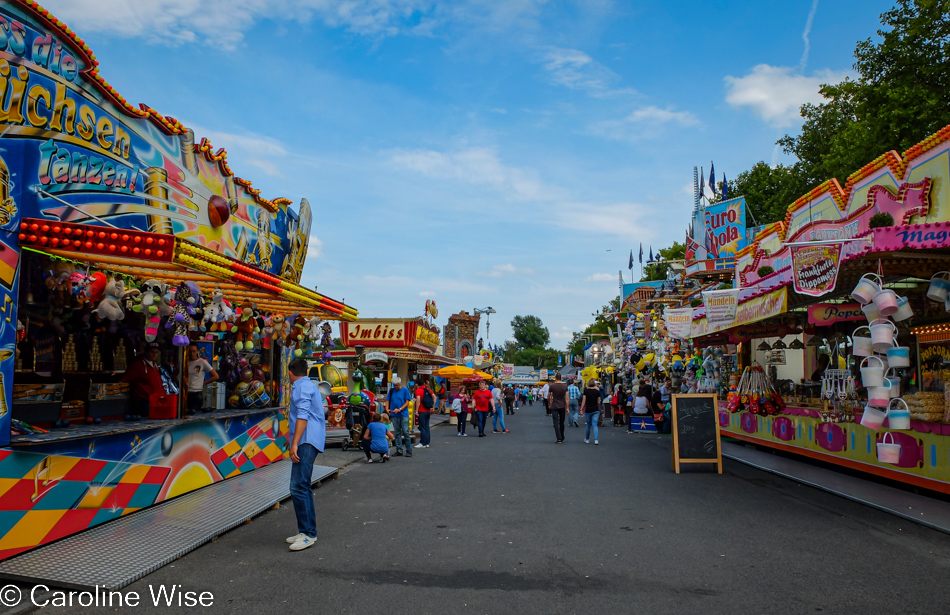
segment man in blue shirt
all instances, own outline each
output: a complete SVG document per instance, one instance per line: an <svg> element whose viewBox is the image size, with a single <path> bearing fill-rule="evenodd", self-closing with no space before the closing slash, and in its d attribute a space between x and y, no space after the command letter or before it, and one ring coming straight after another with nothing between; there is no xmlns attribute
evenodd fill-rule
<svg viewBox="0 0 950 615"><path fill-rule="evenodd" d="M393 376L392 381L393 388L388 393L386 406L393 426L396 450L395 456L403 456L403 448L405 448L405 457L412 457L411 440L409 426L409 416L408 405L411 398L411 394L408 389L402 386L402 382L400 376Z"/></svg>
<svg viewBox="0 0 950 615"><path fill-rule="evenodd" d="M298 534L287 539L292 551L302 550L315 544L317 537L315 508L311 480L314 462L318 453L323 451L325 445L326 425L322 398L318 388L309 378L307 360L297 358L288 363L289 377L292 387L289 411L290 448L289 455L292 462L290 490L297 521Z"/></svg>
<svg viewBox="0 0 950 615"><path fill-rule="evenodd" d="M569 419L574 427L579 427L578 423L579 411L579 404L581 396L581 391L576 385L575 381L572 381L568 387L569 405Z"/></svg>

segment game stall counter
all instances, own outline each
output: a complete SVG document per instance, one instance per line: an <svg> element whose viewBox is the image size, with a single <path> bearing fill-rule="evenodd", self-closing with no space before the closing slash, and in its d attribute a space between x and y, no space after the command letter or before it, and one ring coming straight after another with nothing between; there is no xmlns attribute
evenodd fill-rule
<svg viewBox="0 0 950 615"><path fill-rule="evenodd" d="M332 320L356 320L357 310L300 285L313 216L305 198L293 209L289 199L265 200L250 182L234 175L223 150L147 106L133 107L103 79L92 51L71 29L32 1L14 1L0 6L0 16L15 35L0 40L0 79L8 100L0 146L0 453L0 560L162 501L283 459L287 448L288 362L295 356L322 350L322 330ZM160 347L163 390L149 400L148 416L135 420L122 375L150 342ZM205 387L204 413L185 414L185 347L194 340L222 379Z"/></svg>
<svg viewBox="0 0 950 615"><path fill-rule="evenodd" d="M890 151L848 178L844 188L831 179L790 206L785 220L765 227L736 257L737 290L734 323L711 326L702 307L694 312L692 333L697 342L760 321L783 317L805 327L803 352L830 352L829 370L824 372L818 394L764 389L755 407L751 402L757 390L737 391L720 403L720 425L724 435L944 493L950 493L950 416L946 383L950 375L950 306L948 302L950 249L950 130L949 126L900 155ZM805 378L810 378L813 358L804 361Z"/></svg>

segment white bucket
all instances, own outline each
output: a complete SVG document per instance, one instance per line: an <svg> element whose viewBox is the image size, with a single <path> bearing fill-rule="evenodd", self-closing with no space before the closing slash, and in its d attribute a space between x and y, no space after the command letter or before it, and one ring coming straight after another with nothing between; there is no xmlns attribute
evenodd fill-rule
<svg viewBox="0 0 950 615"><path fill-rule="evenodd" d="M931 279L930 285L926 294L928 298L934 301L941 302L947 301L950 290L950 272L942 271L934 274Z"/></svg>
<svg viewBox="0 0 950 615"><path fill-rule="evenodd" d="M885 373L890 369L890 367L888 363L886 354L876 354L872 356L874 356L877 358L882 362Z"/></svg>
<svg viewBox="0 0 950 615"><path fill-rule="evenodd" d="M873 273L867 273L861 278L853 291L851 296L863 306L871 302L874 295L880 291L883 281L881 277Z"/></svg>
<svg viewBox="0 0 950 615"><path fill-rule="evenodd" d="M886 351L887 361L889 367L910 367L910 360L909 356L910 348L903 346L899 346L896 338L893 343L893 346Z"/></svg>
<svg viewBox="0 0 950 615"><path fill-rule="evenodd" d="M882 317L878 307L875 303L871 302L861 307L861 311L864 313L869 323Z"/></svg>
<svg viewBox="0 0 950 615"><path fill-rule="evenodd" d="M896 325L889 320L881 318L875 320L870 323L869 328L871 334L873 349L879 353L885 353L888 349L892 347L897 331Z"/></svg>
<svg viewBox="0 0 950 615"><path fill-rule="evenodd" d="M895 292L890 289L883 289L874 295L872 302L878 307L879 311L882 316L892 316L898 309L898 298Z"/></svg>
<svg viewBox="0 0 950 615"><path fill-rule="evenodd" d="M890 401L887 410L887 414L888 424L891 429L905 430L910 429L910 413L906 403L903 399L899 398ZM904 407L895 407L895 402L899 402Z"/></svg>
<svg viewBox="0 0 950 615"><path fill-rule="evenodd" d="M913 311L907 297L898 297L898 309L891 317L896 321L903 321L913 316Z"/></svg>
<svg viewBox="0 0 950 615"><path fill-rule="evenodd" d="M889 382L890 387L889 392L890 398L892 399L900 397L901 393L901 380L892 369L887 372L885 378L885 382Z"/></svg>
<svg viewBox="0 0 950 615"><path fill-rule="evenodd" d="M886 412L870 406L865 406L860 422L860 424L872 430L879 430L883 424L886 417Z"/></svg>
<svg viewBox="0 0 950 615"><path fill-rule="evenodd" d="M877 453L879 462L893 464L897 464L900 458L901 446L893 441L893 436L889 431L883 437L881 442L877 443ZM889 436L892 442L886 442Z"/></svg>
<svg viewBox="0 0 950 615"><path fill-rule="evenodd" d="M876 356L865 357L861 364L860 368L863 386L870 388L883 386L884 372L883 362ZM869 365L869 361L873 359L877 361L880 366L875 366Z"/></svg>
<svg viewBox="0 0 950 615"><path fill-rule="evenodd" d="M856 328L852 336L853 346L853 354L857 356L867 357L873 354L872 338L868 337L858 336L858 332L862 329L868 330L867 326Z"/></svg>
<svg viewBox="0 0 950 615"><path fill-rule="evenodd" d="M868 405L881 408L887 408L891 400L890 389L890 380L884 379L881 386L871 386L867 387L868 395Z"/></svg>

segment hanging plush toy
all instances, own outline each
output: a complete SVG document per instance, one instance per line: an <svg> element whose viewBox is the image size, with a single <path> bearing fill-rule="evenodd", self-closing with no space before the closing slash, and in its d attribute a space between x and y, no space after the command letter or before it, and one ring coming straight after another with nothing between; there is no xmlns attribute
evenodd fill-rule
<svg viewBox="0 0 950 615"><path fill-rule="evenodd" d="M236 334L235 349L239 352L246 350L253 350L254 344L252 340L252 336L258 324L254 318L254 309L250 302L245 301L238 311L238 318L231 328L231 332Z"/></svg>
<svg viewBox="0 0 950 615"><path fill-rule="evenodd" d="M188 281L183 283L189 288L191 296L188 300L187 312L195 324L200 323L203 317L204 301L200 287L194 282Z"/></svg>
<svg viewBox="0 0 950 615"><path fill-rule="evenodd" d="M188 346L190 342L188 335L189 308L191 308L194 301L191 290L185 283L180 283L176 290L174 304L172 311L173 316L169 318L166 324L166 328L174 327L172 341L173 345L181 347Z"/></svg>
<svg viewBox="0 0 950 615"><path fill-rule="evenodd" d="M285 316L281 314L274 314L271 318L271 326L273 330L272 339L278 343L284 345L287 343L287 336L289 332L289 324L286 320Z"/></svg>
<svg viewBox="0 0 950 615"><path fill-rule="evenodd" d="M301 342L305 339L305 329L308 321L303 315L297 314L293 318L293 323L287 338L287 342L288 346L293 345L294 349L294 355L297 357L302 356L303 352L300 346Z"/></svg>
<svg viewBox="0 0 950 615"><path fill-rule="evenodd" d="M305 334L308 350L311 355L315 354L314 349L321 337L320 325L321 321L319 317L314 316L308 320L305 330Z"/></svg>
<svg viewBox="0 0 950 615"><path fill-rule="evenodd" d="M143 312L146 316L145 340L149 342L154 341L157 335L161 318L171 313L171 307L164 297L168 290L167 284L159 280L151 279L145 281L140 288L142 294L139 302L132 311Z"/></svg>
<svg viewBox="0 0 950 615"><path fill-rule="evenodd" d="M120 302L126 294L124 282L122 279L111 278L106 284L104 288L103 295L97 307L95 312L99 318L104 320L115 321L124 319L125 313Z"/></svg>
<svg viewBox="0 0 950 615"><path fill-rule="evenodd" d="M202 323L203 329L212 332L223 332L227 330L227 322L233 314L231 309L224 297L222 292L216 289L212 294L211 301L205 308Z"/></svg>

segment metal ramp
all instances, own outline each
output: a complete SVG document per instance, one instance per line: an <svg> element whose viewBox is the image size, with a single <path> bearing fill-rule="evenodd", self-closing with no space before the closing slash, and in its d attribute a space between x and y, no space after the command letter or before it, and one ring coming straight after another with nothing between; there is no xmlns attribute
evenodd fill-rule
<svg viewBox="0 0 950 615"><path fill-rule="evenodd" d="M0 578L29 583L42 583L55 587L83 590L95 588L119 589L149 574L289 497L290 461L282 460L251 472L217 483L27 552L0 563ZM338 467L314 466L312 483L338 477Z"/></svg>
<svg viewBox="0 0 950 615"><path fill-rule="evenodd" d="M950 533L950 503L857 477L801 462L754 448L722 442L722 456L750 466L851 500L945 533Z"/></svg>

